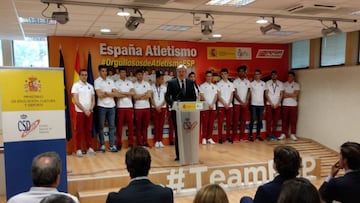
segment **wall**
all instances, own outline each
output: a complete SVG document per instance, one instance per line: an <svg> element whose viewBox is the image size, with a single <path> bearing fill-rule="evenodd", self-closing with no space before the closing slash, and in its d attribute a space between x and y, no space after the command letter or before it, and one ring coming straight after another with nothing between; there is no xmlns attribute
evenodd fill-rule
<svg viewBox="0 0 360 203"><path fill-rule="evenodd" d="M300 70L296 72L298 80L301 85L301 91L299 105L298 136L312 139L334 150L338 151L339 147L343 142L350 141L360 142L360 95L359 86L360 66L347 66L349 67L324 68L304 70Z"/></svg>

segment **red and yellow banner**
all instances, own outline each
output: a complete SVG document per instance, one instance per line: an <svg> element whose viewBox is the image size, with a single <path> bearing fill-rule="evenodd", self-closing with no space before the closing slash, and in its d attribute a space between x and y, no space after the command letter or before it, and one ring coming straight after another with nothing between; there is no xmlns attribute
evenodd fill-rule
<svg viewBox="0 0 360 203"><path fill-rule="evenodd" d="M65 57L66 76L69 82L68 87L72 85L74 70L74 63L77 50L80 58L79 64L81 69L87 67L87 55L90 50L92 57L94 78L98 76L97 66L101 64L116 68L122 66L150 70L158 68L173 68L181 64L185 64L198 75L196 77L198 83L202 83L205 79L204 75L207 70L211 70L218 72L224 67L228 68L230 77L234 78L237 76L236 69L239 65L248 65L248 78L252 78L255 69L261 69L265 77L269 75L272 70L277 70L279 74L279 79L285 79L289 68L288 55L288 44L267 44L245 43L224 43L220 42L214 43L206 43L182 41L148 40L120 39L108 39L84 37L48 37L50 61L50 66L58 66L59 56L58 51L61 46ZM259 50L282 50L282 56L272 54L273 57L256 57Z"/></svg>

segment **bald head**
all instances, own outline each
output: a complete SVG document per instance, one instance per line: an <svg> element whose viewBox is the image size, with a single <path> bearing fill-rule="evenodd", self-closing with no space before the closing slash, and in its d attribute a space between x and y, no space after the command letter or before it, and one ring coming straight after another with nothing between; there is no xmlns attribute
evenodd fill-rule
<svg viewBox="0 0 360 203"><path fill-rule="evenodd" d="M32 178L34 186L41 187L57 187L61 170L61 160L59 156L56 152L47 152L40 154L35 157L32 162Z"/></svg>

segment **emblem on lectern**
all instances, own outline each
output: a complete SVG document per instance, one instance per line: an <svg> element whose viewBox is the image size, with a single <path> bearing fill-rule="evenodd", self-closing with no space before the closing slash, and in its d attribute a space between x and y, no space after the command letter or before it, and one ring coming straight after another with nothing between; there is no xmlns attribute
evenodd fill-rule
<svg viewBox="0 0 360 203"><path fill-rule="evenodd" d="M195 128L198 123L197 121L191 122L190 118L185 118L185 121L183 123L183 128L186 130L191 130Z"/></svg>

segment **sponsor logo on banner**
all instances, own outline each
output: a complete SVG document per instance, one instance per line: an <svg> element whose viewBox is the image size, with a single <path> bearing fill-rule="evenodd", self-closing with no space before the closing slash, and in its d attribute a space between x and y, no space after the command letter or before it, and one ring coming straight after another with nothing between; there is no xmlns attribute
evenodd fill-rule
<svg viewBox="0 0 360 203"><path fill-rule="evenodd" d="M25 137L38 127L38 126L40 123L40 119L38 119L32 122L29 120L27 120L27 117L29 117L25 114L20 115L20 119L21 118L18 122L18 131L21 132L21 137Z"/></svg>
<svg viewBox="0 0 360 203"><path fill-rule="evenodd" d="M252 58L252 52L251 54L252 49L249 47L207 47L207 57L208 59L219 60L251 60Z"/></svg>
<svg viewBox="0 0 360 203"><path fill-rule="evenodd" d="M285 50L279 49L259 49L257 53L256 58L275 58L279 59L283 57L284 51Z"/></svg>

